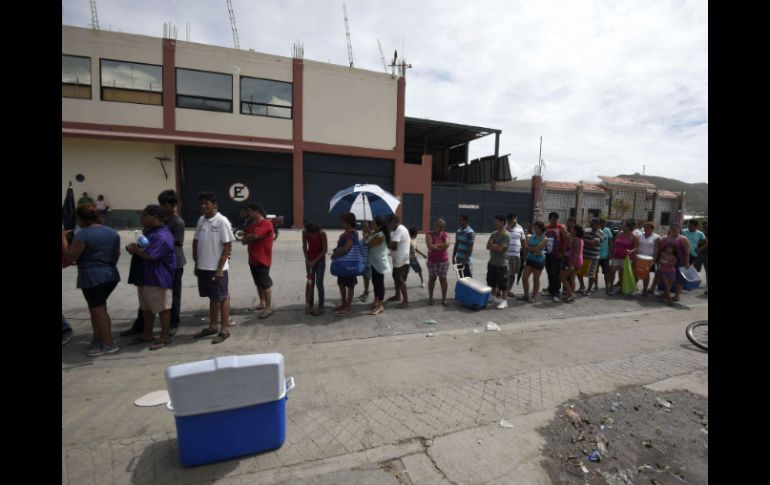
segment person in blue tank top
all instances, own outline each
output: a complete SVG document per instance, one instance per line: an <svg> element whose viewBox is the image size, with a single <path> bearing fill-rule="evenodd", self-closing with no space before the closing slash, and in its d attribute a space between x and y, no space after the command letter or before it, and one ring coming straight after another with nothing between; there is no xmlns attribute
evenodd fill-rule
<svg viewBox="0 0 770 485"><path fill-rule="evenodd" d="M106 307L107 300L121 279L116 265L120 255L120 237L114 229L102 225L101 215L92 204L82 204L77 207L76 213L81 229L75 233L71 246L67 240L68 230L62 230L62 246L65 251L64 258L78 265L77 288L81 289L88 305L94 336L92 347L87 354L90 358L117 352L119 348L113 342L111 331L111 320Z"/></svg>
<svg viewBox="0 0 770 485"><path fill-rule="evenodd" d="M533 224L535 234L527 236L524 247L526 256L526 260L522 278L524 294L520 299L532 303L536 301L539 289L540 276L545 265L545 255L544 250L548 239L544 236L545 228L545 223L538 221ZM533 274L533 287L531 295L529 291L529 276Z"/></svg>

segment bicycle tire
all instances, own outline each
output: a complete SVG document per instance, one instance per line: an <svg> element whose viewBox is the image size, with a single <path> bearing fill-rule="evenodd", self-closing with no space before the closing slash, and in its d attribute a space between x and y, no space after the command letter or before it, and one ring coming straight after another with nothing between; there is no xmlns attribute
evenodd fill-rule
<svg viewBox="0 0 770 485"><path fill-rule="evenodd" d="M689 324L686 328L686 335L688 339L692 343L699 348L703 350L708 351L707 331L708 321L706 320L701 320L699 321L695 321ZM695 334L695 329L702 326L706 326L706 339L705 344L702 338Z"/></svg>

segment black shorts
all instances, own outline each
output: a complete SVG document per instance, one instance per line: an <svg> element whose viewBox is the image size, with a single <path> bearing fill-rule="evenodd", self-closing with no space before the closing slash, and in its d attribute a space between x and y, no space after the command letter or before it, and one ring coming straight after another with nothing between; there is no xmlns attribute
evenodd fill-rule
<svg viewBox="0 0 770 485"><path fill-rule="evenodd" d="M392 272L393 280L399 282L405 283L409 272L410 267L409 263L405 265L398 268L393 268Z"/></svg>
<svg viewBox="0 0 770 485"><path fill-rule="evenodd" d="M337 278L338 282L338 285L345 287L352 288L356 286L357 284L357 278L356 276L352 276L350 277L339 277Z"/></svg>
<svg viewBox="0 0 770 485"><path fill-rule="evenodd" d="M528 266L538 271L542 271L544 268L544 262L538 262L528 259L527 260L524 266Z"/></svg>
<svg viewBox="0 0 770 485"><path fill-rule="evenodd" d="M609 259L607 258L601 258L603 259L599 259L599 266L602 270L602 274L607 275L605 274L609 274ZM598 273L597 271L597 275L598 277Z"/></svg>
<svg viewBox="0 0 770 485"><path fill-rule="evenodd" d="M90 288L83 288L82 291L87 302L88 308L93 308L105 306L108 298L119 282L115 281L113 282L104 283Z"/></svg>
<svg viewBox="0 0 770 485"><path fill-rule="evenodd" d="M698 256L689 255L689 264L692 265L695 263L698 258Z"/></svg>
<svg viewBox="0 0 770 485"><path fill-rule="evenodd" d="M273 284L272 280L269 275L270 267L259 265L253 265L249 264L250 268L252 277L255 284L259 289L267 289L271 288Z"/></svg>
<svg viewBox="0 0 770 485"><path fill-rule="evenodd" d="M561 259L561 270L568 270L570 265L569 264L569 258L565 257Z"/></svg>
<svg viewBox="0 0 770 485"><path fill-rule="evenodd" d="M488 268L487 277L486 281L488 286L500 289L504 291L507 287L508 269L507 264L504 266L495 266L491 264L488 264Z"/></svg>
<svg viewBox="0 0 770 485"><path fill-rule="evenodd" d="M212 300L220 302L225 301L228 297L228 282L229 278L227 269L223 273L223 277L218 283L215 279L215 271L198 270L198 288L200 297L207 297Z"/></svg>

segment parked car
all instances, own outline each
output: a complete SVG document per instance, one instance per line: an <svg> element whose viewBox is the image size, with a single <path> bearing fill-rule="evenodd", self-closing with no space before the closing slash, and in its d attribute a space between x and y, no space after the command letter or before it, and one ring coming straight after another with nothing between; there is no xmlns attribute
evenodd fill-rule
<svg viewBox="0 0 770 485"><path fill-rule="evenodd" d="M622 221L618 220L610 220L606 221L606 227L610 229L614 238L616 236L620 231L622 227Z"/></svg>

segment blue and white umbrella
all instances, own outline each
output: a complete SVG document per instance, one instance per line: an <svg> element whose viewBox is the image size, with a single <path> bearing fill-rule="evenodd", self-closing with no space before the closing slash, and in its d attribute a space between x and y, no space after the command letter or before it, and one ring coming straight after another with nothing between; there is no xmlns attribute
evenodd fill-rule
<svg viewBox="0 0 770 485"><path fill-rule="evenodd" d="M357 184L340 191L331 199L329 212L336 217L346 212L350 212L354 214L358 220L371 220L376 216L393 215L400 202L395 196L374 184Z"/></svg>

